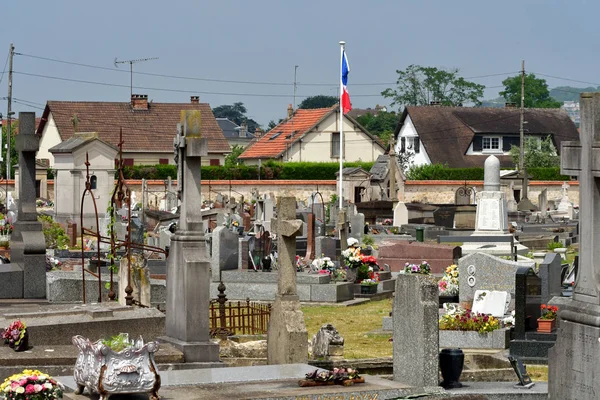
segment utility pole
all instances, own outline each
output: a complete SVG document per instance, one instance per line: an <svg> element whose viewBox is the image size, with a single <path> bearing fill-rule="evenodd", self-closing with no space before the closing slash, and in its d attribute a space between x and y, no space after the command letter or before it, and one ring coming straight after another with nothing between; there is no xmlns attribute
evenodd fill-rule
<svg viewBox="0 0 600 400"><path fill-rule="evenodd" d="M7 126L6 133L7 131L6 148L6 196L8 196L8 181L11 177L11 157L10 153L11 145L10 146L11 138L11 119L13 114L12 109L12 86L13 66L14 46L11 42L9 50L9 65L8 86L7 109Z"/></svg>
<svg viewBox="0 0 600 400"><path fill-rule="evenodd" d="M524 101L525 95L524 91L525 85L525 61L522 59L521 78L521 93L520 116L520 125L519 129L520 137L520 147L519 168L519 172L522 176L522 194L521 199L517 206L517 211L537 211L538 209L528 198L528 178L526 168L524 162L525 149L524 126L525 123L524 118Z"/></svg>

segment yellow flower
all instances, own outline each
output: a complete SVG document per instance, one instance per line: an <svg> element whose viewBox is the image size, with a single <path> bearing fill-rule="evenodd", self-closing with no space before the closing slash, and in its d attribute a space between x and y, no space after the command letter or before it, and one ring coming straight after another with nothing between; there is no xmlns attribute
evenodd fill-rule
<svg viewBox="0 0 600 400"><path fill-rule="evenodd" d="M14 390L14 391L19 394L21 394L25 392L25 388L24 388L20 386L18 387Z"/></svg>

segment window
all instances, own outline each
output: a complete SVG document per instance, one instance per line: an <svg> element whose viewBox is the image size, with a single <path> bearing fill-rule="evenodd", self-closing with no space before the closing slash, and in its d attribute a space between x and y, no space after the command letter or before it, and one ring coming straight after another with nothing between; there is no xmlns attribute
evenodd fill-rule
<svg viewBox="0 0 600 400"><path fill-rule="evenodd" d="M134 159L132 158L127 158L123 159L123 162L124 166L133 166L134 164Z"/></svg>
<svg viewBox="0 0 600 400"><path fill-rule="evenodd" d="M338 132L332 132L331 137L331 157L340 157L340 133Z"/></svg>
<svg viewBox="0 0 600 400"><path fill-rule="evenodd" d="M500 138L498 137L483 137L482 140L482 149L483 151L487 151L500 150Z"/></svg>
<svg viewBox="0 0 600 400"><path fill-rule="evenodd" d="M401 153L405 153L406 149L406 139L405 137L401 137L400 142L400 151Z"/></svg>
<svg viewBox="0 0 600 400"><path fill-rule="evenodd" d="M94 175L93 174L90 178L90 189L97 189L97 177Z"/></svg>
<svg viewBox="0 0 600 400"><path fill-rule="evenodd" d="M220 163L219 159L210 159L210 166L219 166L220 164Z"/></svg>
<svg viewBox="0 0 600 400"><path fill-rule="evenodd" d="M401 137L400 140L400 153L404 153L408 151L413 152L411 153L418 154L420 151L420 142L419 137Z"/></svg>
<svg viewBox="0 0 600 400"><path fill-rule="evenodd" d="M283 132L281 131L276 133L267 140L273 140L280 136Z"/></svg>
<svg viewBox="0 0 600 400"><path fill-rule="evenodd" d="M159 164L164 165L169 163L169 160L166 158L160 158L159 160Z"/></svg>

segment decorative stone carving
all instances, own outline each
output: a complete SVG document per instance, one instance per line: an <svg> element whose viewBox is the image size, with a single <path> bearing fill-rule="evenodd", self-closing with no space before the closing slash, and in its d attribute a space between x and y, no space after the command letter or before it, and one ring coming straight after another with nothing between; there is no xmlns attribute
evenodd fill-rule
<svg viewBox="0 0 600 400"><path fill-rule="evenodd" d="M78 388L75 394L81 394L86 387L90 394L98 393L101 400L107 400L110 395L120 393L132 394L137 393L149 393L149 400L159 400L158 392L161 382L154 360L154 354L159 348L157 341L144 344L141 338L134 345L117 353L100 341L93 343L87 338L77 335L72 338L73 344L79 349L79 353L74 370L74 378Z"/></svg>
<svg viewBox="0 0 600 400"><path fill-rule="evenodd" d="M344 340L332 324L324 324L317 333L312 337L312 351L314 359L324 359L326 360L339 359L343 358Z"/></svg>

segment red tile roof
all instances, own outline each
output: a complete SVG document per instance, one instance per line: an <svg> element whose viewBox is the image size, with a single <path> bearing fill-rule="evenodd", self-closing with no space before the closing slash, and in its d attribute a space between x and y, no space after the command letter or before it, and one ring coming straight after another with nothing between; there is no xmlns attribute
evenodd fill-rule
<svg viewBox="0 0 600 400"><path fill-rule="evenodd" d="M242 159L269 158L276 158L284 152L289 144L294 142L309 131L314 126L337 108L337 105L330 108L310 109L297 109L291 119L284 121L272 129L257 141L250 145L238 158ZM287 137L294 132L293 137Z"/></svg>
<svg viewBox="0 0 600 400"><path fill-rule="evenodd" d="M79 119L78 132L97 132L101 139L113 145L118 145L120 127L123 128L124 150L130 152L149 152L172 153L177 124L180 120L180 110L200 110L202 115L201 126L203 134L208 140L208 150L212 153L230 153L230 148L217 122L208 103L150 103L147 110L132 110L131 103L127 102L92 102L48 101L38 128L38 134L42 133L51 112L62 140L67 140L73 135L74 129L71 119L76 113Z"/></svg>

